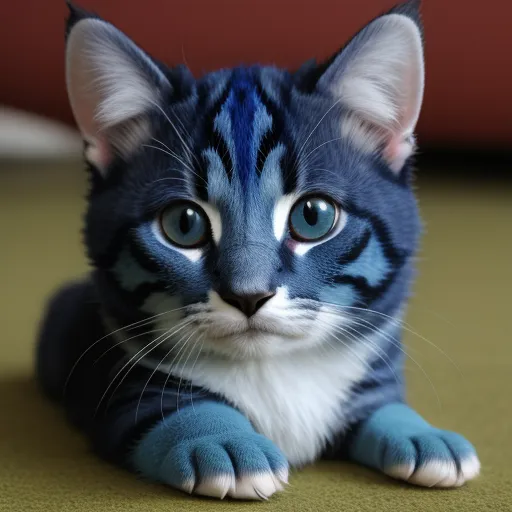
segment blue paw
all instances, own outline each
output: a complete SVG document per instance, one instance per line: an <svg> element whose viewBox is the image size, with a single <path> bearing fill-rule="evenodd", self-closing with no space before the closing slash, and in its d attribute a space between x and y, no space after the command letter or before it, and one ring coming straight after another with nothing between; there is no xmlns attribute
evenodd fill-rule
<svg viewBox="0 0 512 512"><path fill-rule="evenodd" d="M379 470L393 477L418 485L430 487L459 487L479 474L480 464L474 448L466 439L457 433L441 430L431 426L413 410L403 404L390 404L378 410L364 423L351 448L351 456L356 461Z"/></svg>
<svg viewBox="0 0 512 512"><path fill-rule="evenodd" d="M132 454L132 464L143 476L162 482L190 493L222 498L227 495L238 499L264 499L283 489L288 477L288 464L286 458L271 441L255 432L247 419L237 411L228 406L215 403L205 402L182 410L154 427L139 443Z"/></svg>

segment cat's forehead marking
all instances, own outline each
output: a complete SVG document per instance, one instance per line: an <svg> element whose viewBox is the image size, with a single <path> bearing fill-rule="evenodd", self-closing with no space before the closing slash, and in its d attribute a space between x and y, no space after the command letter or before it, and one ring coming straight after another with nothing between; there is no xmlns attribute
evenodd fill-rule
<svg viewBox="0 0 512 512"><path fill-rule="evenodd" d="M233 70L214 106L210 112L211 120L207 137L209 141L202 154L207 162L208 199L225 201L228 197L231 202L234 196L238 196L244 202L257 196L265 201L269 199L273 201L282 194L281 188L272 190L266 185L272 180L275 184L282 184L282 170L281 161L286 149L280 142L282 123L276 123L276 104L269 98L265 88L261 82L258 69L241 67ZM269 168L269 160L273 165Z"/></svg>

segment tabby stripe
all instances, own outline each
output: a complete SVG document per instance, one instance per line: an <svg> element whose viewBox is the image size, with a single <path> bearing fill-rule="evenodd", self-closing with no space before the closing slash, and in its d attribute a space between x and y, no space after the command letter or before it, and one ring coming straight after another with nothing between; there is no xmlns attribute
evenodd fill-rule
<svg viewBox="0 0 512 512"><path fill-rule="evenodd" d="M260 177L267 158L269 154L277 145L279 141L279 137L277 136L272 124L272 128L266 131L263 137L260 144L256 166L256 172L258 177Z"/></svg>
<svg viewBox="0 0 512 512"><path fill-rule="evenodd" d="M122 250L129 232L132 228L132 224L125 224L116 230L105 250L97 253L94 249L94 244L91 240L87 245L90 247L88 255L94 263L97 268L104 268L104 269L112 267L117 261Z"/></svg>
<svg viewBox="0 0 512 512"><path fill-rule="evenodd" d="M234 166L230 155L228 147L221 134L216 130L212 134L211 140L211 144L221 159L224 168L228 178L231 183L233 175L233 170Z"/></svg>
<svg viewBox="0 0 512 512"><path fill-rule="evenodd" d="M258 85L258 92L264 105L272 118L272 130L274 134L272 141L273 147L269 147L267 153L266 157L270 151L276 147L280 140L279 134L285 135L285 123L281 111L260 85ZM288 194L296 189L298 177L297 170L297 156L293 148L289 145L282 142L286 147L285 155L281 160L280 164L284 183L284 193ZM289 101L289 94L282 96L284 100ZM283 108L287 108L287 103L283 103ZM284 136L283 139L287 140L291 137Z"/></svg>
<svg viewBox="0 0 512 512"><path fill-rule="evenodd" d="M160 268L150 256L131 238L128 246L130 254L139 266L151 273L158 274L160 270Z"/></svg>
<svg viewBox="0 0 512 512"><path fill-rule="evenodd" d="M198 155L202 154L202 149L210 147L217 151L220 149L221 153L220 156L227 171L232 170L233 167L227 146L215 129L214 123L217 116L220 112L230 93L230 83L229 80L222 93L209 111L204 115L205 124L202 144L204 148L196 147L195 153ZM202 200L207 200L207 194L208 178L206 161L203 157L204 166L203 164L200 169L198 165L195 170L196 174L194 181L195 187ZM203 107L207 100L207 89L203 87L200 91L198 104Z"/></svg>
<svg viewBox="0 0 512 512"><path fill-rule="evenodd" d="M148 282L140 284L132 291L128 291L123 288L114 274L110 270L102 273L102 280L114 293L121 302L128 303L130 307L140 308L152 293L168 291L164 283L158 281L149 283Z"/></svg>
<svg viewBox="0 0 512 512"><path fill-rule="evenodd" d="M370 229L367 229L357 244L351 248L349 252L341 256L338 260L338 264L345 265L356 260L362 253L367 246L371 238L372 234Z"/></svg>
<svg viewBox="0 0 512 512"><path fill-rule="evenodd" d="M335 285L341 284L352 285L360 293L363 305L369 305L383 295L388 289L395 279L398 273L406 261L409 255L406 251L397 249L392 243L388 228L381 219L367 211L359 210L353 205L349 204L345 204L346 210L359 217L367 220L371 223L373 231L381 246L384 255L390 264L392 269L379 285L375 286L371 286L364 276L354 276L341 274L333 276L328 280ZM364 249L368 244L372 235L369 229L358 243L347 255L343 256L338 260L340 264L345 264L351 261L355 261L362 253Z"/></svg>

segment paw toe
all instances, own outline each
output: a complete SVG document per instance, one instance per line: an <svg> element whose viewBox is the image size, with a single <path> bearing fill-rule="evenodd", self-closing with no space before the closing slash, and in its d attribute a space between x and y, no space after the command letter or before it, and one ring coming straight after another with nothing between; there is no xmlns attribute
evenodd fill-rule
<svg viewBox="0 0 512 512"><path fill-rule="evenodd" d="M194 451L193 458L196 469L196 478L198 483L194 491L197 494L213 497L224 498L228 492L235 484L235 474L232 462L226 450L220 445L213 443L204 443L196 447Z"/></svg>
<svg viewBox="0 0 512 512"><path fill-rule="evenodd" d="M384 472L390 476L407 481L416 485L428 487L458 487L478 475L480 467L479 461L471 444L461 436L454 433L434 430L429 433L388 442L385 451L384 464Z"/></svg>
<svg viewBox="0 0 512 512"><path fill-rule="evenodd" d="M228 492L228 495L234 498L241 499L249 499L254 500L267 499L276 492L283 490L283 485L272 471L268 471L264 473L242 476L236 480L235 487Z"/></svg>

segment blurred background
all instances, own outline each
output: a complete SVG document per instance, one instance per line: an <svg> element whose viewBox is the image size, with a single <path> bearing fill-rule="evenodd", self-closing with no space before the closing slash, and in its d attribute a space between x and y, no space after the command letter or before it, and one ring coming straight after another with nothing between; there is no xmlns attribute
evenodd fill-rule
<svg viewBox="0 0 512 512"><path fill-rule="evenodd" d="M510 454L512 450L510 398L512 387L512 347L509 324L512 281L512 2L508 0L423 0L426 47L426 86L424 106L417 131L420 148L416 185L426 230L418 261L418 279L407 318L412 330L405 333L410 401L433 423L465 433L476 445L482 459L484 477L465 491L431 496L427 508L425 494L392 486L359 470L343 471L324 464L295 476L293 491L296 498L318 510L314 497L318 488L337 503L355 491L361 510L374 510L372 496L386 495L394 510L449 510L512 510ZM0 21L0 224L2 234L0 307L3 338L0 345L0 453L0 510L64 510L63 501L80 509L83 499L89 503L87 510L117 510L118 504L134 511L140 501L156 507L166 502L161 493L91 458L83 442L39 396L32 379L32 358L35 334L46 298L60 283L88 271L80 236L86 179L81 160L81 145L68 104L64 78L64 21L67 11L64 1L25 0L21 2L3 2ZM396 0L81 0L79 4L113 22L155 57L169 64L187 64L196 75L220 67L257 62L295 68L309 58L326 59L369 20L392 6ZM289 505L284 497L279 510L307 510ZM360 501L359 484L365 484L365 501Z"/></svg>

